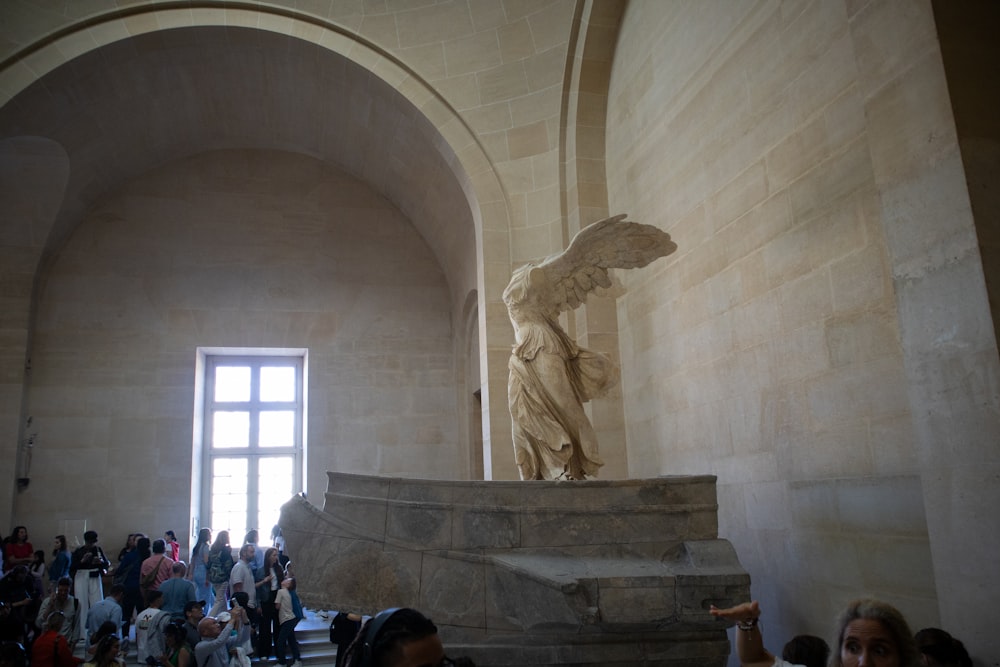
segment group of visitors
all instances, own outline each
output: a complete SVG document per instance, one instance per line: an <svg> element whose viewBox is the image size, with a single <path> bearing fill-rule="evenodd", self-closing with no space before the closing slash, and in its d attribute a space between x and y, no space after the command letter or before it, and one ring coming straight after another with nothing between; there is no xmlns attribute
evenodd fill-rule
<svg viewBox="0 0 1000 667"><path fill-rule="evenodd" d="M133 616L139 663L157 667L229 667L231 658L248 667L252 656L264 661L275 654L279 667L284 667L291 652L291 667L301 667L301 657L294 629L303 616L291 563L283 552L284 542L277 526L272 533L273 548L260 548L258 530L248 531L234 559L228 531L220 530L213 541L210 529L201 529L190 554L190 566L179 558L180 546L172 530L156 541L139 532L129 535L114 568L98 543L96 531L86 531L83 545L70 552L64 535L56 536L50 562L32 548L26 527L17 526L1 549L3 577L0 581L0 641L30 646L31 667L74 667L83 661L72 654L77 641L85 642L88 667L116 667L122 664ZM736 623L736 652L743 667L972 667L972 662L962 643L941 628L925 628L914 635L902 614L888 603L870 599L852 601L838 620L834 650L819 636L800 635L785 644L781 659L765 650L759 624L760 606L756 600L725 609L711 608L712 615ZM337 665L349 667L392 667L473 665L468 659L448 659L435 625L421 613L408 607L384 610L362 625L358 616L346 616L351 631L338 641ZM114 579L107 598L103 597L103 578L110 573Z"/></svg>
<svg viewBox="0 0 1000 667"><path fill-rule="evenodd" d="M206 636L216 640L225 625L233 632L224 634L225 654L240 655L244 658L277 656L279 665L285 665L287 652L291 651L292 667L301 667L299 648L294 635L294 627L304 616L293 573L277 525L272 532L272 541L281 547L258 548L258 530L248 531L236 560L233 556L228 531L220 531L213 542L210 529L201 529L190 554L190 567L180 557L180 546L173 531L166 531L163 538L152 540L143 533L130 534L114 566L101 548L96 531L86 531L83 544L70 552L65 536L56 536L50 562L46 565L44 552L34 552L25 526L17 526L1 550L3 576L0 580L0 641L25 646L33 667L73 667L83 661L73 656L75 644L83 642L91 667L107 667L123 662L134 618L138 662L163 667L193 667L198 645ZM108 577L112 582L106 598L103 589ZM226 660L214 667L229 667ZM199 660L196 667L207 667Z"/></svg>
<svg viewBox="0 0 1000 667"><path fill-rule="evenodd" d="M781 659L764 649L759 624L760 608L756 600L725 609L711 608L711 615L735 622L737 629L737 653L743 667L972 667L972 663L962 643L943 630L929 627L913 635L903 615L891 605L874 599L859 599L849 604L839 617L836 629L836 648L831 659L830 648L822 638L802 634L786 644ZM343 657L338 650L338 665L349 667L397 667L473 665L468 659L447 657L436 627L429 619L413 609L401 608L382 611L362 625Z"/></svg>
<svg viewBox="0 0 1000 667"><path fill-rule="evenodd" d="M760 607L756 600L725 609L711 608L713 616L736 622L736 652L743 667L972 667L972 661L962 643L943 630L936 628L926 628L913 635L902 613L890 604L875 599L860 599L851 602L839 617L836 628L836 642L832 660L830 646L822 638L812 635L798 635L785 644L780 659L765 649L759 625Z"/></svg>

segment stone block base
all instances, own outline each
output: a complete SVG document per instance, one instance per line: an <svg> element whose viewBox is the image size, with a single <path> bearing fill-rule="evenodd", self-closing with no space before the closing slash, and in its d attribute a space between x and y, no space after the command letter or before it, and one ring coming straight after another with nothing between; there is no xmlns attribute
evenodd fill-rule
<svg viewBox="0 0 1000 667"><path fill-rule="evenodd" d="M714 476L657 478L648 480L549 482L469 482L404 479L329 473L325 509L319 510L298 496L282 507L281 525L295 569L300 597L308 606L372 614L391 605L415 607L435 620L450 655L466 655L483 667L509 665L661 665L701 667L724 666L730 651L724 625L708 614L709 605L727 606L749 598L749 580L729 542L718 538Z"/></svg>

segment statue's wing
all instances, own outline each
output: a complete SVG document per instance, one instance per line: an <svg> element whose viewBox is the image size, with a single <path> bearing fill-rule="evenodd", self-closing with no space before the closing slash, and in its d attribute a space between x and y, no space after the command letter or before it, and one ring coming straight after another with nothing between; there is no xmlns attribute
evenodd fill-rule
<svg viewBox="0 0 1000 667"><path fill-rule="evenodd" d="M608 288L612 283L607 270L614 268L634 268L643 267L658 258L672 253L678 247L671 240L670 235L654 226L624 220L627 215L621 214L592 224L583 229L575 236L566 250L543 261L538 268L543 269L549 286L552 305L560 311L574 309L585 301L587 294L599 286Z"/></svg>

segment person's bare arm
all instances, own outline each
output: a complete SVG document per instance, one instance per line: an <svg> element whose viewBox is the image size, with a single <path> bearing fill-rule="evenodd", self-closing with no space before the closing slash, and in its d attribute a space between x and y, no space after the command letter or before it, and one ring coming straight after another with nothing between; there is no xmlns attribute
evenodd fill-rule
<svg viewBox="0 0 1000 667"><path fill-rule="evenodd" d="M759 602L753 601L725 609L719 609L713 606L709 610L713 616L736 622L736 651L741 663L742 667L773 667L776 658L764 648L762 635L758 625L758 620L760 615Z"/></svg>

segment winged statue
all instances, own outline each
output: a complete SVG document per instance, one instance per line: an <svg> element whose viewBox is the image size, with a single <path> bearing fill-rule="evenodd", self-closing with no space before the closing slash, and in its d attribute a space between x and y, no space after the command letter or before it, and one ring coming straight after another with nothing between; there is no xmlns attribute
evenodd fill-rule
<svg viewBox="0 0 1000 667"><path fill-rule="evenodd" d="M548 257L536 264L529 263L515 270L502 296L515 332L515 342L509 362L508 400L512 417L515 460L521 479L580 480L595 476L603 463L599 457L595 431L582 407L585 402L602 396L618 382L619 370L607 356L581 347L565 333L557 320L561 312L578 308L597 287L611 287L610 268L640 268L677 250L669 235L653 225L630 222L623 213L597 222L581 230L563 252Z"/></svg>

